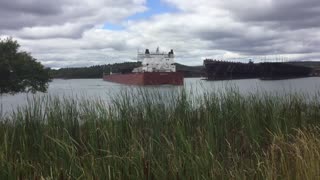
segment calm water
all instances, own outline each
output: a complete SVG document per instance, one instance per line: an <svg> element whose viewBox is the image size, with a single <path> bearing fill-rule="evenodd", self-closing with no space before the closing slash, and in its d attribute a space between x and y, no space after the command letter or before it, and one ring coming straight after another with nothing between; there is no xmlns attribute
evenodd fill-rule
<svg viewBox="0 0 320 180"><path fill-rule="evenodd" d="M240 92L246 94L246 93L265 92L275 92L279 93L288 92L296 92L308 94L313 94L320 90L320 77L312 77L308 78L304 78L287 80L263 81L256 79L221 81L205 81L198 78L186 78L184 87L196 93L200 94L205 91L211 91L219 89L222 90L230 86L238 88ZM107 101L113 96L120 92L121 90L131 88L142 88L159 91L176 91L183 87L166 85L164 86L146 86L142 87L133 86L129 86L107 82L100 79L77 79L67 80L55 79L49 84L48 94L56 96L74 97L97 98ZM2 113L8 114L9 113L18 106L25 105L28 98L33 96L30 94L21 93L14 95L3 95L0 99L0 103L2 107ZM45 93L37 93L36 96L42 95Z"/></svg>

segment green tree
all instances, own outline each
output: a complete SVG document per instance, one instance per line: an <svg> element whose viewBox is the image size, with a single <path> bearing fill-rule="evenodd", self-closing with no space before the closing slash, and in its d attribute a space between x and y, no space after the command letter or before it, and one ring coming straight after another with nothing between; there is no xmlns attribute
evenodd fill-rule
<svg viewBox="0 0 320 180"><path fill-rule="evenodd" d="M28 53L26 52L20 52L19 49L20 46L17 41L16 41L11 38L4 39L0 39L0 94L7 93L29 92L33 92L39 91L44 92L47 90L48 84L50 80L49 72L49 68L46 68Z"/></svg>

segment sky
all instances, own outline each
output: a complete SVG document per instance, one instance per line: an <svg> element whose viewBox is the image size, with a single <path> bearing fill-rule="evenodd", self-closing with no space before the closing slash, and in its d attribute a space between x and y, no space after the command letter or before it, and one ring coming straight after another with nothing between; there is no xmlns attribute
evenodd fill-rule
<svg viewBox="0 0 320 180"><path fill-rule="evenodd" d="M21 50L29 52L39 61L47 67L55 68L68 67L78 67L129 61L136 61L138 51L147 48L154 50L159 46L161 51L175 50L176 62L188 65L201 65L205 58L227 60L268 59L282 59L294 61L311 60L320 60L320 0L230 0L226 1L218 0L92 0L57 0L53 1L33 0L0 0L0 38L11 37L17 40L21 46Z"/></svg>

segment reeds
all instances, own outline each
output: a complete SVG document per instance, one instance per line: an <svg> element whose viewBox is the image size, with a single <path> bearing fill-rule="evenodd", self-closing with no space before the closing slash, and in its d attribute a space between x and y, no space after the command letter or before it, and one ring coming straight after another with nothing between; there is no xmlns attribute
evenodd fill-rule
<svg viewBox="0 0 320 180"><path fill-rule="evenodd" d="M320 100L318 95L310 96L295 94L282 95L261 93L242 95L235 89L230 89L223 91L208 92L201 95L194 95L184 89L173 92L163 92L155 90L139 90L123 91L108 104L98 99L93 100L66 97L62 98L46 96L30 100L27 106L17 109L11 116L1 117L0 124L0 179L41 179L164 179L293 179L291 178L315 179L319 178L320 157L319 153L320 147L319 133L320 117Z"/></svg>

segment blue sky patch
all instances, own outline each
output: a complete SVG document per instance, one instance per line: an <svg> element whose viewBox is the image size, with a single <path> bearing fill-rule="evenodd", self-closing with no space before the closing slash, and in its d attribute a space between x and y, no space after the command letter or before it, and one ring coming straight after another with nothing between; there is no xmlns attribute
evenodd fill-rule
<svg viewBox="0 0 320 180"><path fill-rule="evenodd" d="M105 23L103 27L103 29L105 29L117 31L123 30L124 28L121 24L107 23Z"/></svg>
<svg viewBox="0 0 320 180"><path fill-rule="evenodd" d="M175 8L176 7L171 6L160 0L147 0L146 5L148 9L144 12L138 13L131 16L125 19L126 20L132 20L132 21L136 20L140 20L147 19L155 15L166 13L171 13L179 11ZM115 30L120 31L118 30L122 30L125 28L120 24L106 23L103 27L104 29Z"/></svg>
<svg viewBox="0 0 320 180"><path fill-rule="evenodd" d="M167 13L177 12L178 10L172 6L168 5L167 3L163 2L160 0L148 0L146 5L148 9L144 12L140 13L138 13L127 18L127 20L135 20L146 19L154 15L160 14Z"/></svg>

